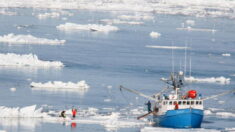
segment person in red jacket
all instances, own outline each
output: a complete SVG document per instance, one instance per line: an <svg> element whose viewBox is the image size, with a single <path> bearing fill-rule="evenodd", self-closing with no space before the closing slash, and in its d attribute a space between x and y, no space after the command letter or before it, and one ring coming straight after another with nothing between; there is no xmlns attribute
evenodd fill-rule
<svg viewBox="0 0 235 132"><path fill-rule="evenodd" d="M72 109L72 117L75 118L76 117L77 109L73 108Z"/></svg>
<svg viewBox="0 0 235 132"><path fill-rule="evenodd" d="M173 109L178 110L179 108L179 106L177 102L174 102L175 108Z"/></svg>

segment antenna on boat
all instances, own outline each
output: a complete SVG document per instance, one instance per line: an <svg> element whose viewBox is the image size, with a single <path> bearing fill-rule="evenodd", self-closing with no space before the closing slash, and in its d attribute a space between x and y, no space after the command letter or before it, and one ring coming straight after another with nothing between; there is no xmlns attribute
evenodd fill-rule
<svg viewBox="0 0 235 132"><path fill-rule="evenodd" d="M190 44L189 48L190 46L189 53L189 77L193 76L192 75L192 63L191 59L192 55L192 51L191 47L192 49L192 44L190 40Z"/></svg>
<svg viewBox="0 0 235 132"><path fill-rule="evenodd" d="M191 71L192 73L191 68L191 54L190 56L189 60L190 58L190 63L189 64L190 66L189 69L190 67L189 71L190 69L189 76L190 78L191 76Z"/></svg>
<svg viewBox="0 0 235 132"><path fill-rule="evenodd" d="M174 55L173 42L172 43L172 73L174 73Z"/></svg>
<svg viewBox="0 0 235 132"><path fill-rule="evenodd" d="M186 71L187 67L186 69L187 65L187 45L188 47L187 42L185 42L185 56L184 60L185 58L184 70L184 74L186 77Z"/></svg>

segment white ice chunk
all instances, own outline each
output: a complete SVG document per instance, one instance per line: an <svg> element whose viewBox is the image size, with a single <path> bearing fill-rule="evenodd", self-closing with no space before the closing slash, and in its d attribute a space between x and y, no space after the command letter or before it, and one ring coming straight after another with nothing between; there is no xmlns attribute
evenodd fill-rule
<svg viewBox="0 0 235 132"><path fill-rule="evenodd" d="M149 35L153 38L157 38L161 36L161 34L157 32L153 32L153 30Z"/></svg>
<svg viewBox="0 0 235 132"><path fill-rule="evenodd" d="M214 83L225 84L229 84L230 82L230 78L226 78L222 76L221 77L217 77L205 78L197 78L190 76L192 77L187 77L183 78L186 80L184 81L190 82L194 82L209 83Z"/></svg>
<svg viewBox="0 0 235 132"><path fill-rule="evenodd" d="M37 118L48 117L47 113L43 113L41 110L41 108L37 109L36 110L36 105L31 105L33 106L29 106L21 108L17 107L13 108L6 107L4 106L0 106L0 117L15 118L19 117L26 118L26 117L29 118Z"/></svg>
<svg viewBox="0 0 235 132"><path fill-rule="evenodd" d="M144 47L150 48L163 49L189 49L189 47L185 47L171 46L163 46L151 45L147 45Z"/></svg>
<svg viewBox="0 0 235 132"><path fill-rule="evenodd" d="M9 7L38 8L61 9L77 9L79 10L84 9L93 10L116 11L130 11L137 12L135 11L162 14L183 15L200 17L204 17L208 16L213 17L220 17L235 18L234 10L235 6L235 2L232 0L187 0L189 1L183 0L107 0L52 0L0 0L0 7Z"/></svg>
<svg viewBox="0 0 235 132"><path fill-rule="evenodd" d="M154 17L152 15L142 14L138 14L134 15L122 15L118 16L119 19L128 20L133 20L131 19L138 20L152 20Z"/></svg>
<svg viewBox="0 0 235 132"><path fill-rule="evenodd" d="M184 22L188 25L193 26L195 25L195 21L193 20L186 20L186 22Z"/></svg>
<svg viewBox="0 0 235 132"><path fill-rule="evenodd" d="M0 11L0 15L6 15L10 16L17 15L17 13L16 12L8 11L4 9L1 9Z"/></svg>
<svg viewBox="0 0 235 132"><path fill-rule="evenodd" d="M229 53L223 53L222 56L229 57L232 55Z"/></svg>
<svg viewBox="0 0 235 132"><path fill-rule="evenodd" d="M10 88L11 93L12 92L15 92L16 90L16 88L12 87L14 88Z"/></svg>
<svg viewBox="0 0 235 132"><path fill-rule="evenodd" d="M207 115L211 115L212 113L212 111L210 110L204 110L204 114Z"/></svg>
<svg viewBox="0 0 235 132"><path fill-rule="evenodd" d="M40 19L53 18L59 18L60 16L61 15L57 12L53 12L49 13L42 13L37 15L38 18Z"/></svg>
<svg viewBox="0 0 235 132"><path fill-rule="evenodd" d="M41 13L37 15L37 18L40 19L55 18L59 18L61 16L72 16L75 14L68 12L70 11L58 10L55 12L51 12Z"/></svg>
<svg viewBox="0 0 235 132"><path fill-rule="evenodd" d="M21 55L12 53L8 53L6 54L0 54L0 66L23 66L38 67L42 67L46 68L53 67L62 67L64 66L62 62L58 61L43 61L38 59L37 55L31 54L25 54Z"/></svg>
<svg viewBox="0 0 235 132"><path fill-rule="evenodd" d="M206 32L210 32L214 33L218 30L213 29L199 28L193 28L189 26L185 28L175 28L178 30L182 30L193 31Z"/></svg>
<svg viewBox="0 0 235 132"><path fill-rule="evenodd" d="M199 128L195 129L177 129L169 128L155 127L146 127L142 128L140 132L190 132L188 131L192 132L190 131L195 132L219 132L221 131L210 129Z"/></svg>
<svg viewBox="0 0 235 132"><path fill-rule="evenodd" d="M216 112L216 115L219 116L226 118L233 117L235 117L235 113L225 112Z"/></svg>
<svg viewBox="0 0 235 132"><path fill-rule="evenodd" d="M114 24L124 24L135 25L139 25L143 24L143 22L137 21L125 21L117 19L103 19L99 21L104 22L107 24L111 24L109 25Z"/></svg>
<svg viewBox="0 0 235 132"><path fill-rule="evenodd" d="M105 25L91 24L84 24L86 25L71 23L64 23L66 24L62 24L56 27L57 29L65 31L77 31L86 30L91 31L106 32L115 31L120 30L117 27L109 25Z"/></svg>
<svg viewBox="0 0 235 132"><path fill-rule="evenodd" d="M63 44L67 41L63 40L59 40L57 39L51 40L53 39L40 38L30 35L16 35L12 33L6 35L0 36L0 42L4 43L15 44L47 44L54 45Z"/></svg>
<svg viewBox="0 0 235 132"><path fill-rule="evenodd" d="M46 83L41 83L39 82L40 83L33 82L30 84L32 88L36 87L37 88L46 88L50 89L48 88L64 89L87 89L91 87L85 82L87 81L83 80L76 83L70 82L64 83L66 82L56 81L50 82L52 81L50 81Z"/></svg>

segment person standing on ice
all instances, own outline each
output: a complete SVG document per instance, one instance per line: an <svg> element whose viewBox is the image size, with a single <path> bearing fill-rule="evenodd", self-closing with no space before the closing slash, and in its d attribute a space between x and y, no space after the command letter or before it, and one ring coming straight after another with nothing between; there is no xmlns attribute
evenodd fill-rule
<svg viewBox="0 0 235 132"><path fill-rule="evenodd" d="M72 117L75 118L76 117L77 109L73 108L72 109Z"/></svg>

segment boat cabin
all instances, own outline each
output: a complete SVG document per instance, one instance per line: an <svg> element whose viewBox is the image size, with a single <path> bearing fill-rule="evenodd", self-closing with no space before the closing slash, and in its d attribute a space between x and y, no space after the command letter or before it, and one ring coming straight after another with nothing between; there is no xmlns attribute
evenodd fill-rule
<svg viewBox="0 0 235 132"><path fill-rule="evenodd" d="M184 109L190 108L203 110L203 100L199 99L185 99L179 100L175 99L172 99L168 100L163 100L159 103L158 107L159 107L157 115L161 115L165 113L165 112L169 110Z"/></svg>

